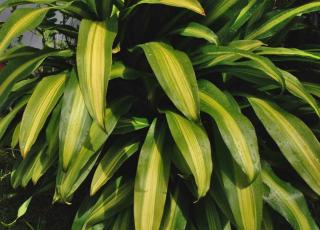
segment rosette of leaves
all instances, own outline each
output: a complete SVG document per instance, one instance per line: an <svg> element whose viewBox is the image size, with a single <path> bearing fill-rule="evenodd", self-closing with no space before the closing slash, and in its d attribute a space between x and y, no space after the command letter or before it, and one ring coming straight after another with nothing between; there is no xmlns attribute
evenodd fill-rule
<svg viewBox="0 0 320 230"><path fill-rule="evenodd" d="M35 184L41 179L55 182L53 201L72 204L74 195L84 197L74 219L71 229L232 229L273 229L279 223L297 229L319 229L316 222L319 209L320 181L319 106L320 87L319 82L319 28L313 19L320 9L320 1L280 3L269 0L224 0L208 1L186 0L84 0L66 1L44 0L8 0L1 4L0 10L15 9L0 29L0 61L6 65L0 72L0 136L2 149L14 149L17 155L21 155L11 176L11 183L14 188ZM22 46L9 47L13 39L28 31L36 31L44 35L44 49ZM51 18L57 11L64 19L59 23ZM58 41L45 42L46 37L53 33ZM308 33L313 38L305 38Z"/></svg>

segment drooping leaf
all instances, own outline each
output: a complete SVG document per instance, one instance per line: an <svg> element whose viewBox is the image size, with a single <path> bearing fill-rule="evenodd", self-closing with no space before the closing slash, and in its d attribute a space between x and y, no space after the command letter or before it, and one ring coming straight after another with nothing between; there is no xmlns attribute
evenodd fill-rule
<svg viewBox="0 0 320 230"><path fill-rule="evenodd" d="M264 162L262 170L262 179L267 188L265 192L264 197L265 202L269 204L272 208L283 216L291 225L295 229L318 229L316 224L311 215L304 197L302 193L288 183L278 178L271 169L270 166L265 163Z"/></svg>
<svg viewBox="0 0 320 230"><path fill-rule="evenodd" d="M281 70L282 76L284 77L285 81L286 88L287 88L289 92L305 101L307 103L313 108L316 114L320 117L320 108L316 101L312 96L311 94L307 92L307 91L299 80L295 76L288 72L283 70Z"/></svg>
<svg viewBox="0 0 320 230"><path fill-rule="evenodd" d="M219 1L211 2L215 5L207 12L207 15L204 20L204 24L206 25L209 25L221 16L226 12L240 0L227 0L229 1L221 0L217 0Z"/></svg>
<svg viewBox="0 0 320 230"><path fill-rule="evenodd" d="M209 197L205 197L204 199L200 200L198 204L196 204L195 214L196 216L196 222L198 229L206 229L210 230L223 229L222 226L219 214L215 204L211 198Z"/></svg>
<svg viewBox="0 0 320 230"><path fill-rule="evenodd" d="M27 97L22 99L21 99L8 114L3 117L0 118L0 138L1 140L6 131L12 121L16 116L21 109L27 104L29 98Z"/></svg>
<svg viewBox="0 0 320 230"><path fill-rule="evenodd" d="M4 51L13 39L18 36L25 32L33 29L39 25L42 21L50 8L22 8L15 10L9 17L5 23L1 26L0 33L0 56L2 56Z"/></svg>
<svg viewBox="0 0 320 230"><path fill-rule="evenodd" d="M130 7L126 13L127 14L129 14L133 9L142 4L161 4L175 7L184 8L192 11L202 15L206 15L205 14L204 10L198 0L181 0L177 1L173 0L139 0L137 3Z"/></svg>
<svg viewBox="0 0 320 230"><path fill-rule="evenodd" d="M263 194L263 188L260 173L257 177L251 184L248 184L246 178L239 167L232 158L230 153L224 143L219 133L215 132L216 156L215 160L217 167L218 180L220 180L221 185L224 192L223 196L226 196L230 208L231 208L234 220L238 229L243 229L247 230L254 229L260 229L261 225L262 214Z"/></svg>
<svg viewBox="0 0 320 230"><path fill-rule="evenodd" d="M86 108L84 101L78 82L75 71L72 71L69 78L65 88L64 92L62 107L59 132L59 159L61 162L63 169L66 170L67 169L74 154L78 152L82 145L86 137L91 124L91 119L89 114Z"/></svg>
<svg viewBox="0 0 320 230"><path fill-rule="evenodd" d="M275 65L268 59L264 57L255 54L251 52L230 47L208 45L201 48L199 52L200 53L196 59L195 58L195 63L200 65L201 68L208 68L218 64L227 60L229 60L225 58L230 58L229 54L230 55L237 55L235 56L246 58L250 60L254 63L251 67L262 71L269 77L284 86L284 80L281 73Z"/></svg>
<svg viewBox="0 0 320 230"><path fill-rule="evenodd" d="M273 16L259 27L249 33L246 37L246 39L262 39L267 38L273 35L281 30L291 19L295 17L295 16L320 10L320 2L316 1L315 2L311 2L301 6L283 11Z"/></svg>
<svg viewBox="0 0 320 230"><path fill-rule="evenodd" d="M273 103L256 97L248 97L249 101L255 112L263 124L270 135L277 144L283 154L297 172L314 191L318 194L320 194L320 143L312 132L302 120L280 108L280 107Z"/></svg>
<svg viewBox="0 0 320 230"><path fill-rule="evenodd" d="M217 35L209 28L201 24L194 22L192 22L187 25L172 32L172 33L176 33L182 35L182 36L199 38L204 39L210 43L217 45L219 44L219 39Z"/></svg>
<svg viewBox="0 0 320 230"><path fill-rule="evenodd" d="M102 192L99 196L93 197L88 198L81 206L76 215L72 225L72 230L89 229L96 224L105 220L115 215L125 209L132 204L132 196L134 185L133 181L131 180L128 181L121 177L120 177L110 183Z"/></svg>
<svg viewBox="0 0 320 230"><path fill-rule="evenodd" d="M318 97L320 97L320 84L315 83L303 82L303 87L310 93Z"/></svg>
<svg viewBox="0 0 320 230"><path fill-rule="evenodd" d="M108 181L126 160L131 157L134 153L138 151L140 142L134 139L127 140L123 138L121 138L112 145L107 151L104 156L99 163L97 167L92 180L91 185L90 196L94 195L102 186L108 182Z"/></svg>
<svg viewBox="0 0 320 230"><path fill-rule="evenodd" d="M170 151L168 151L167 130L165 124L161 124L155 119L150 127L139 156L135 181L134 196L134 219L136 229L147 230L159 229L164 209L167 192L170 168Z"/></svg>
<svg viewBox="0 0 320 230"><path fill-rule="evenodd" d="M113 134L126 134L135 131L139 130L144 129L150 126L150 124L147 118L141 117L123 117L125 118L121 118L118 123L113 132Z"/></svg>
<svg viewBox="0 0 320 230"><path fill-rule="evenodd" d="M249 120L237 110L237 106L232 105L226 96L226 95L210 82L205 80L198 81L200 92L199 91L201 110L207 113L215 120L223 139L230 151L234 160L240 167L243 172L247 175L249 180L253 181L260 171L260 163L258 149L257 139L254 127Z"/></svg>
<svg viewBox="0 0 320 230"><path fill-rule="evenodd" d="M76 153L69 166L67 171L62 170L62 166L60 166L58 170L56 191L55 194L54 201L58 201L69 202L73 194L87 177L95 163L99 155L99 151L109 136L112 132L121 116L127 113L130 109L133 102L131 97L127 96L125 97L119 98L111 103L109 108L106 109L105 114L105 118L106 130L102 130L102 128L96 123L98 122L93 122L88 133L84 142L80 150Z"/></svg>
<svg viewBox="0 0 320 230"><path fill-rule="evenodd" d="M182 190L181 186L177 184L174 189L172 193L170 193L169 198L166 205L165 210L160 229L167 230L165 229L170 229L181 230L185 229L187 225L187 217L185 213L184 207L188 197L183 197L186 195L185 194Z"/></svg>
<svg viewBox="0 0 320 230"><path fill-rule="evenodd" d="M132 208L128 208L123 212L119 213L115 219L115 220L111 228L111 230L129 230L133 229L133 217Z"/></svg>
<svg viewBox="0 0 320 230"><path fill-rule="evenodd" d="M37 69L46 58L50 56L55 56L68 57L72 55L72 52L69 50L63 50L59 51L53 50L44 50L31 56L16 59L9 62L0 72L0 109L5 103L8 97L16 82L17 82L30 75L33 71Z"/></svg>
<svg viewBox="0 0 320 230"><path fill-rule="evenodd" d="M320 55L316 53L311 52L298 49L294 48L275 47L262 47L257 50L257 54L265 56L289 56L300 57L309 59L320 60Z"/></svg>
<svg viewBox="0 0 320 230"><path fill-rule="evenodd" d="M63 93L65 80L66 80L67 73L61 73L56 75L50 76L43 78L37 86L30 99L29 100L23 115L19 136L19 143L22 156L25 158L38 136L46 120Z"/></svg>
<svg viewBox="0 0 320 230"><path fill-rule="evenodd" d="M199 106L198 89L195 74L191 62L186 54L180 51L174 49L170 46L164 43L156 42L149 42L151 43L146 43L139 46L143 49L148 61L162 88L174 104L184 115L190 119L195 120L199 120Z"/></svg>
<svg viewBox="0 0 320 230"><path fill-rule="evenodd" d="M104 120L104 116L106 104L106 95L112 62L112 48L113 42L117 33L117 20L116 16L114 16L101 22L97 21L92 21L87 19L83 19L80 24L77 48L77 66L81 91L83 95L86 106L90 114L98 123L103 128L105 127Z"/></svg>
<svg viewBox="0 0 320 230"><path fill-rule="evenodd" d="M180 115L174 112L168 111L166 114L167 121L172 135L174 140L180 151L188 167L192 173L194 177L197 187L197 194L198 198L203 197L207 192L209 190L212 171L213 165L212 167L211 150L210 143L206 133L204 129L197 124L193 122L188 120Z"/></svg>

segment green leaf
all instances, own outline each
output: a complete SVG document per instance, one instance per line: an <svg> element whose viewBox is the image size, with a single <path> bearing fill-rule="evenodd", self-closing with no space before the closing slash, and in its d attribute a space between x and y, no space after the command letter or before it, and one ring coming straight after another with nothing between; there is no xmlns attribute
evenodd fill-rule
<svg viewBox="0 0 320 230"><path fill-rule="evenodd" d="M150 124L147 118L141 117L124 117L119 120L119 121L113 132L113 134L125 134L139 130L144 129L150 126Z"/></svg>
<svg viewBox="0 0 320 230"><path fill-rule="evenodd" d="M13 227L15 223L16 223L18 219L24 216L28 209L30 203L33 197L32 196L30 197L25 201L21 204L18 210L16 218L12 222L8 223L0 222L4 227L9 228Z"/></svg>
<svg viewBox="0 0 320 230"><path fill-rule="evenodd" d="M219 39L217 35L209 28L201 24L195 22L191 22L191 23L172 32L172 33L176 33L187 37L193 37L197 38L204 39L210 43L217 45L219 44Z"/></svg>
<svg viewBox="0 0 320 230"><path fill-rule="evenodd" d="M260 164L257 140L255 130L248 118L243 115L238 110L238 105L236 106L229 101L225 94L209 81L203 80L198 81L200 92L199 91L201 110L209 114L215 121L224 140L230 151L235 162L239 165L241 169L248 177L249 181L253 181L260 171Z"/></svg>
<svg viewBox="0 0 320 230"><path fill-rule="evenodd" d="M210 182L212 171L213 165L212 167L211 151L210 142L206 133L204 129L194 122L190 121L178 114L170 111L169 110L166 114L167 121L173 138L181 153L183 158L188 166L194 177L197 187L197 194L198 198L205 196L210 186Z"/></svg>
<svg viewBox="0 0 320 230"><path fill-rule="evenodd" d="M238 165L233 160L230 153L224 143L219 133L215 133L216 148L215 160L217 167L218 180L220 180L224 194L227 198L228 204L232 211L233 217L235 221L237 229L251 230L249 229L260 229L262 217L263 188L260 173L257 178L249 185L245 176L242 172Z"/></svg>
<svg viewBox="0 0 320 230"><path fill-rule="evenodd" d="M196 222L198 229L205 229L212 230L223 229L222 226L219 214L215 204L211 198L209 197L204 197L206 198L200 200L196 205L195 212L196 218Z"/></svg>
<svg viewBox="0 0 320 230"><path fill-rule="evenodd" d="M34 167L32 173L32 181L35 185L38 181L46 172L56 161L58 157L56 153L58 152L59 144L59 124L61 108L61 102L60 102L53 111L45 131L46 134L47 148L39 154L38 153L35 160Z"/></svg>
<svg viewBox="0 0 320 230"><path fill-rule="evenodd" d="M296 16L307 13L319 11L320 9L320 2L316 1L315 2L307 3L307 4L286 10L274 15L268 20L260 26L254 30L249 33L246 37L246 39L262 39L270 37L281 30L290 20Z"/></svg>
<svg viewBox="0 0 320 230"><path fill-rule="evenodd" d="M230 47L208 45L201 48L198 56L195 61L196 64L200 64L200 68L208 68L221 63L229 59L231 57L228 55L234 55L251 60L253 64L249 67L263 71L267 76L281 84L283 86L285 85L283 77L281 73L275 65L268 59L264 57L255 54L251 52Z"/></svg>
<svg viewBox="0 0 320 230"><path fill-rule="evenodd" d="M174 49L170 46L164 43L158 42L152 42L139 45L144 51L149 63L161 86L176 107L187 117L195 121L199 119L199 107L198 88L194 71L191 62L186 54L180 51Z"/></svg>
<svg viewBox="0 0 320 230"><path fill-rule="evenodd" d="M288 183L278 178L271 169L265 162L262 169L262 179L267 188L264 195L264 201L269 204L272 208L283 216L291 225L295 229L318 229L316 224L311 215L304 197L302 193Z"/></svg>
<svg viewBox="0 0 320 230"><path fill-rule="evenodd" d="M318 97L320 97L320 84L307 82L303 82L303 87L310 93Z"/></svg>
<svg viewBox="0 0 320 230"><path fill-rule="evenodd" d="M300 57L309 59L320 60L320 55L316 53L311 52L298 49L294 48L275 47L261 47L257 50L257 54L265 56L289 56Z"/></svg>
<svg viewBox="0 0 320 230"><path fill-rule="evenodd" d="M0 56L2 56L4 51L14 38L24 33L24 32L29 31L37 27L42 21L50 8L22 8L15 10L9 17L5 23L1 26L0 33Z"/></svg>
<svg viewBox="0 0 320 230"><path fill-rule="evenodd" d="M167 130L165 124L161 124L155 119L151 125L141 150L138 162L137 171L135 180L134 197L134 211L135 229L148 230L159 229L164 209L167 192L170 168L170 151L165 147L168 147L167 136Z"/></svg>
<svg viewBox="0 0 320 230"><path fill-rule="evenodd" d="M291 114L285 111L275 104L265 100L253 97L248 97L250 103L258 117L261 121L270 135L277 144L283 154L297 172L314 191L318 194L320 194L320 143L312 132L303 121Z"/></svg>
<svg viewBox="0 0 320 230"><path fill-rule="evenodd" d="M320 109L318 104L317 103L317 102L312 96L304 87L300 81L294 76L290 73L286 71L282 70L281 71L283 76L285 80L285 84L288 91L294 95L300 98L310 105L314 110L316 114L320 117Z"/></svg>
<svg viewBox="0 0 320 230"><path fill-rule="evenodd" d="M29 98L27 97L25 97L20 100L8 114L3 117L0 118L0 140L1 140L10 124L12 121L20 111L27 103Z"/></svg>
<svg viewBox="0 0 320 230"><path fill-rule="evenodd" d="M56 75L46 77L42 79L31 96L29 100L23 115L20 131L19 138L19 143L22 156L25 158L38 136L46 120L63 93L65 80L66 80L66 73L61 73Z"/></svg>
<svg viewBox="0 0 320 230"><path fill-rule="evenodd" d="M102 130L102 128L94 121L91 126L87 136L81 148L75 155L70 163L67 171L63 170L61 164L58 170L56 191L55 194L54 201L58 201L69 202L73 194L87 177L95 163L99 155L99 151L108 138L112 132L121 116L127 113L131 107L132 103L132 97L127 96L125 97L119 98L112 102L105 112L105 118L106 130Z"/></svg>
<svg viewBox="0 0 320 230"><path fill-rule="evenodd" d="M214 5L214 7L208 11L207 15L204 20L204 24L207 25L209 25L221 16L226 12L240 0L227 0L229 1L222 0L218 0L213 3Z"/></svg>
<svg viewBox="0 0 320 230"><path fill-rule="evenodd" d="M127 10L126 15L128 15L133 9L142 4L161 4L175 7L184 8L192 11L202 15L206 15L205 14L204 10L198 0L178 0L180 1L172 0L139 0L138 3L137 3L132 6Z"/></svg>
<svg viewBox="0 0 320 230"><path fill-rule="evenodd" d="M115 220L111 228L111 230L128 230L133 229L133 214L131 208L129 208L124 211L124 212L119 213L115 219Z"/></svg>
<svg viewBox="0 0 320 230"><path fill-rule="evenodd" d="M76 56L80 87L82 92L87 109L94 120L103 128L105 128L104 117L106 102L106 97L108 82L110 78L110 74L112 62L112 47L117 31L117 19L114 15L113 17L102 22L83 19L80 24Z"/></svg>
<svg viewBox="0 0 320 230"><path fill-rule="evenodd" d="M78 152L82 145L84 141L90 127L92 121L88 112L86 108L82 94L80 89L75 71L72 71L66 85L64 92L61 115L59 133L59 154L60 160L64 170L67 169L73 156Z"/></svg>
<svg viewBox="0 0 320 230"><path fill-rule="evenodd" d="M166 230L182 230L186 229L187 223L187 218L185 213L183 209L185 204L187 200L185 199L188 198L183 196L185 195L183 192L181 187L177 184L174 189L172 193L170 193L165 209L166 210L163 217L160 230L161 229Z"/></svg>
<svg viewBox="0 0 320 230"><path fill-rule="evenodd" d="M140 142L134 139L125 140L125 138L121 138L114 143L106 152L104 156L99 163L96 169L92 180L91 185L90 196L94 195L102 186L108 182L108 181L115 173L127 159L131 157L134 153L138 151Z"/></svg>
<svg viewBox="0 0 320 230"><path fill-rule="evenodd" d="M134 186L133 181L127 181L120 177L115 180L108 184L108 185L102 192L98 197L90 198L85 200L78 211L75 217L74 221L72 225L72 230L84 229L89 229L96 224L105 220L115 215L125 209L132 204L132 195Z"/></svg>
<svg viewBox="0 0 320 230"><path fill-rule="evenodd" d="M147 75L134 69L128 67L121 62L119 61L115 61L117 62L113 63L110 75L110 79L114 79L119 78L127 80L131 80L139 78L142 75Z"/></svg>
<svg viewBox="0 0 320 230"><path fill-rule="evenodd" d="M32 47L24 46L16 46L12 48L6 50L0 58L0 62L5 62L9 60L10 60L27 56L31 56L31 55L35 54L36 51L38 51L38 49Z"/></svg>
<svg viewBox="0 0 320 230"><path fill-rule="evenodd" d="M0 72L0 109L4 105L11 91L13 90L15 83L30 75L34 71L38 68L45 59L50 56L63 57L68 57L72 55L72 52L69 50L63 50L59 51L53 50L43 50L31 56L16 59L9 62Z"/></svg>

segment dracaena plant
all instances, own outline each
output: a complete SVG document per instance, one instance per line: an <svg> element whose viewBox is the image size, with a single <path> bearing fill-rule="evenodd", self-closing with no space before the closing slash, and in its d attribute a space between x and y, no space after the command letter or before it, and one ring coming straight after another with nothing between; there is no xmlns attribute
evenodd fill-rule
<svg viewBox="0 0 320 230"><path fill-rule="evenodd" d="M1 11L11 8L13 12L0 28L0 61L6 65L0 72L0 136L2 149L16 154L17 162L11 177L11 184L15 188L36 184L55 184L44 191L52 194L53 202L72 204L74 195L78 194L83 200L73 220L72 229L135 229L139 230L174 229L244 229L248 230L269 229L279 220L295 229L318 229L317 214L320 191L319 97L320 93L319 76L320 65L319 26L316 19L320 8L320 1L289 2L266 0L222 0L208 1L186 0L80 0L70 1L41 0L7 0L0 6ZM31 30L43 39L43 49L38 49L13 43L14 39ZM29 198L19 211L19 217L24 214L29 203ZM55 22L54 12L59 12L62 22Z"/></svg>

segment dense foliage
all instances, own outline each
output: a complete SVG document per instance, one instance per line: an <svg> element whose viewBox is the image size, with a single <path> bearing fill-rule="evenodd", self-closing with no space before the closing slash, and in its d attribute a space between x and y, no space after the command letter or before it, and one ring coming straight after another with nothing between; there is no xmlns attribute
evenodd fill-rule
<svg viewBox="0 0 320 230"><path fill-rule="evenodd" d="M0 7L1 12L9 9L13 12L0 28L0 62L5 65L0 71L0 111L1 181L9 178L13 191L2 183L0 202L10 206L10 201L17 198L21 203L16 220L1 217L1 225L14 228L59 229L135 229L139 230L174 229L275 229L291 227L295 229L319 229L320 164L319 122L320 72L320 34L319 21L320 1L226 0L81 0L67 1L45 0L6 0ZM22 45L19 40L24 33L30 31L42 39L43 49ZM43 218L37 222L24 216L26 212ZM39 205L39 199L47 205L38 211L31 207ZM50 208L56 211L44 217L41 210Z"/></svg>

